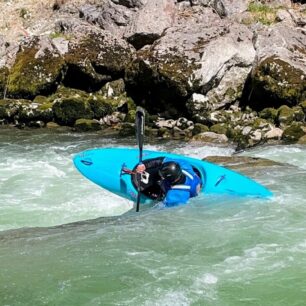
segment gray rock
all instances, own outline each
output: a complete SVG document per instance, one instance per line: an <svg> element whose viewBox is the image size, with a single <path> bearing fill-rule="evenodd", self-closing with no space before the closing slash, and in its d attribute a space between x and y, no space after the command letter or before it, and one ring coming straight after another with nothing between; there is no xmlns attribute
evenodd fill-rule
<svg viewBox="0 0 306 306"><path fill-rule="evenodd" d="M206 142L213 143L227 143L228 141L228 140L227 136L223 134L219 134L212 132L204 132L199 134L198 134L193 137L193 140Z"/></svg>
<svg viewBox="0 0 306 306"><path fill-rule="evenodd" d="M173 0L150 0L138 10L132 21L125 31L124 37L137 49L139 49L146 45L150 45L156 40L161 37L164 31L171 26L174 22L176 12L175 1Z"/></svg>
<svg viewBox="0 0 306 306"><path fill-rule="evenodd" d="M97 25L101 28L110 32L114 35L121 38L125 30L125 28L129 23L134 13L133 11L128 8L124 6L115 4L111 1L107 0L103 4L99 5L94 5L86 4L80 8L80 13L81 17L88 22L92 24Z"/></svg>
<svg viewBox="0 0 306 306"><path fill-rule="evenodd" d="M276 24L272 26L264 28L258 32L255 44L257 55L257 61L255 62L252 74L252 94L250 97L250 106L256 109L262 109L264 105L260 105L260 101L270 101L270 105L265 104L264 107L271 106L279 107L281 104L296 105L305 98L306 74L305 52L306 48L306 33L302 29L290 27L283 24Z"/></svg>
<svg viewBox="0 0 306 306"><path fill-rule="evenodd" d="M129 8L139 8L143 6L149 0L110 0L114 3L120 5L125 6Z"/></svg>
<svg viewBox="0 0 306 306"><path fill-rule="evenodd" d="M271 139L280 140L282 136L283 132L283 130L279 128L273 127L275 128L273 128L269 131L264 134L264 138L269 140Z"/></svg>

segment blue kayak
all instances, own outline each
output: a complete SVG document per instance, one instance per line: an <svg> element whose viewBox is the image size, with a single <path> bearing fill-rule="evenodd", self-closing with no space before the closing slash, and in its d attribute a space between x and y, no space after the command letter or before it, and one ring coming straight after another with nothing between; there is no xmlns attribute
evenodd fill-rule
<svg viewBox="0 0 306 306"><path fill-rule="evenodd" d="M134 170L139 161L139 150L131 148L99 148L85 151L78 154L73 158L73 162L82 175L103 188L122 197L135 201L137 197L137 182ZM170 153L155 151L143 150L143 163L148 159L162 157L166 157L178 159L184 159L190 163L201 178L203 183L201 191L205 194L214 194L229 195L243 197L249 197L266 198L272 196L272 192L262 185L243 175L221 166L205 161L180 155ZM141 197L141 203L152 203L155 199L149 194L144 192Z"/></svg>

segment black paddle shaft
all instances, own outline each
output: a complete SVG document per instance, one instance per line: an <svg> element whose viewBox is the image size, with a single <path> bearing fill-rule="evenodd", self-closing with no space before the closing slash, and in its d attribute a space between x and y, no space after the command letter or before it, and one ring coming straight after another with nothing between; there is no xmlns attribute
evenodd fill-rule
<svg viewBox="0 0 306 306"><path fill-rule="evenodd" d="M136 127L136 136L139 149L139 164L142 163L142 157L144 138L145 117L145 112L143 108L137 106L136 113L135 123ZM137 187L138 195L137 193L136 212L140 211L139 210L141 193L140 190L141 178L141 174L137 172Z"/></svg>

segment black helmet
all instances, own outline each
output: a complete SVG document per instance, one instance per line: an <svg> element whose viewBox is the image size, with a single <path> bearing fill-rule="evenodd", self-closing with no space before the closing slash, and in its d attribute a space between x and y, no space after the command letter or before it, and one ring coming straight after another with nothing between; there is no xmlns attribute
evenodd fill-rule
<svg viewBox="0 0 306 306"><path fill-rule="evenodd" d="M182 170L179 164L175 162L169 161L171 162L166 162L162 164L161 168L159 171L159 175L160 175L162 179L166 179L170 181L170 182L174 182L179 179L182 175Z"/></svg>

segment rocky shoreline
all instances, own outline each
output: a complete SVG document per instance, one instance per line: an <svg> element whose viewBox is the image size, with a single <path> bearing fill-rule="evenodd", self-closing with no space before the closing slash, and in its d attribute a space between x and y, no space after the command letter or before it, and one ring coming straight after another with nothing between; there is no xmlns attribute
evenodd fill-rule
<svg viewBox="0 0 306 306"><path fill-rule="evenodd" d="M147 136L219 143L234 143L243 148L265 143L306 143L306 5L301 1L265 1L237 0L234 5L231 0L193 0L187 1L165 0L116 0L94 1L63 1L56 1L46 9L49 13L49 21L40 27L41 20L32 17L30 8L18 17L24 19L26 35L18 40L11 39L14 28L6 29L4 35L0 35L0 121L2 125L13 125L19 128L28 127L35 128L67 126L77 131L113 130L121 136L134 135L135 106L140 105L147 109L146 132Z"/></svg>

